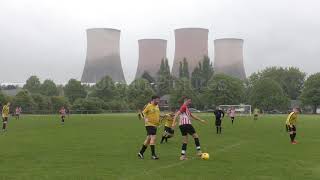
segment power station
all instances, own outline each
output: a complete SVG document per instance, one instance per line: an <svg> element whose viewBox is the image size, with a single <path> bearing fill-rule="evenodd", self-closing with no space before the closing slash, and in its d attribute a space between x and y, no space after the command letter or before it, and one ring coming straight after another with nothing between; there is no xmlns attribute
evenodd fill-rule
<svg viewBox="0 0 320 180"><path fill-rule="evenodd" d="M185 57L188 63L188 69L190 74L190 76L193 71L198 65L201 60L205 57L203 56L208 56L208 29L198 28L183 28L179 29L175 29L175 49L174 60L172 70L172 75L175 77L179 77L179 65L181 61L182 61Z"/></svg>
<svg viewBox="0 0 320 180"><path fill-rule="evenodd" d="M87 52L85 65L82 76L81 81L84 83L96 83L104 77L109 76L114 80L112 81L118 82L125 83L125 80L120 57L120 30L107 28L94 28L87 30Z"/></svg>
<svg viewBox="0 0 320 180"><path fill-rule="evenodd" d="M158 72L161 64L161 60L166 58L167 45L167 41L162 39L142 39L138 41L139 47L139 59L135 79L141 78L146 71L155 81L158 77Z"/></svg>
<svg viewBox="0 0 320 180"><path fill-rule="evenodd" d="M218 39L214 40L214 72L217 73L221 73L235 77L243 80L247 77L246 76L243 60L243 45L244 41L242 39L230 38L226 38L222 39Z"/></svg>

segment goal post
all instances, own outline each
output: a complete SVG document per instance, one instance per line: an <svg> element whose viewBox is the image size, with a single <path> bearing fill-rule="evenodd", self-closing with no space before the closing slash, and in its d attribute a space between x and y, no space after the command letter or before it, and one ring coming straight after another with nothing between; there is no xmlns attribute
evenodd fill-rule
<svg viewBox="0 0 320 180"><path fill-rule="evenodd" d="M240 115L241 116L251 116L252 114L252 112L251 105L239 104L241 105L219 105L219 109L220 107L224 112L228 112L233 108L235 108L236 114Z"/></svg>

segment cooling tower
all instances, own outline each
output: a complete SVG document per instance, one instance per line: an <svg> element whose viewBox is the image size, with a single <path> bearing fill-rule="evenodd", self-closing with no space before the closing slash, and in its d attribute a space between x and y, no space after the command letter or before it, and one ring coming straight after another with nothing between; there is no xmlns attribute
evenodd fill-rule
<svg viewBox="0 0 320 180"><path fill-rule="evenodd" d="M82 82L87 83L96 83L104 77L108 75L116 82L120 82L125 83L125 80L122 68L120 57L120 46L119 48L120 42L120 30L105 28L96 28L92 29L87 29L87 53L85 65L81 80Z"/></svg>
<svg viewBox="0 0 320 180"><path fill-rule="evenodd" d="M243 60L243 42L245 42L241 39L225 38L227 39L216 39L214 42L214 72L217 73L221 73L229 75L244 80L246 77L244 65Z"/></svg>
<svg viewBox="0 0 320 180"><path fill-rule="evenodd" d="M189 71L190 75L201 60L205 57L203 56L208 56L208 29L196 28L183 28L181 29L176 29L175 32L175 52L173 65L172 70L172 75L176 77L179 77L179 64L181 60L182 62L184 58L186 58L188 62Z"/></svg>
<svg viewBox="0 0 320 180"><path fill-rule="evenodd" d="M139 59L138 66L135 78L137 78L135 79L141 78L145 71L146 72L147 72L156 80L158 76L158 72L161 64L161 60L166 58L166 55L167 41L162 39L142 39L138 41L139 47Z"/></svg>

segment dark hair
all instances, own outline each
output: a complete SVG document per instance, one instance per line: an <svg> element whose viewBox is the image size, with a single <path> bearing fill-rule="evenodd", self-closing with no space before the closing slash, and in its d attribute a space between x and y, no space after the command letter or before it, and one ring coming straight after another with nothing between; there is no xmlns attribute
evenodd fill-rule
<svg viewBox="0 0 320 180"><path fill-rule="evenodd" d="M159 96L155 95L153 96L152 96L151 100L154 100L160 98Z"/></svg>

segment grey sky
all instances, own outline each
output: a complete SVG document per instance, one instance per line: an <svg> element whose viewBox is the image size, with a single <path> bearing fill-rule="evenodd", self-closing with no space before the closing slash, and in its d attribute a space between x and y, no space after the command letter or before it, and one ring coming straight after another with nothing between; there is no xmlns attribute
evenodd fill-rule
<svg viewBox="0 0 320 180"><path fill-rule="evenodd" d="M209 54L213 62L213 39L218 38L225 38L230 37L241 38L245 39L244 59L247 75L271 65L282 66L296 66L309 74L320 71L320 1L314 0L134 0L89 0L85 1L75 0L0 0L0 82L23 82L31 75L38 75L41 80L52 79L58 83L63 83L72 78L80 79L85 61L86 51L86 38L85 29L97 27L108 28L116 28L121 30L121 54L122 64L127 82L131 82L135 74L138 61L138 38L163 38L168 40L168 58L172 65L174 50L174 29L185 27L200 27L209 29Z"/></svg>

